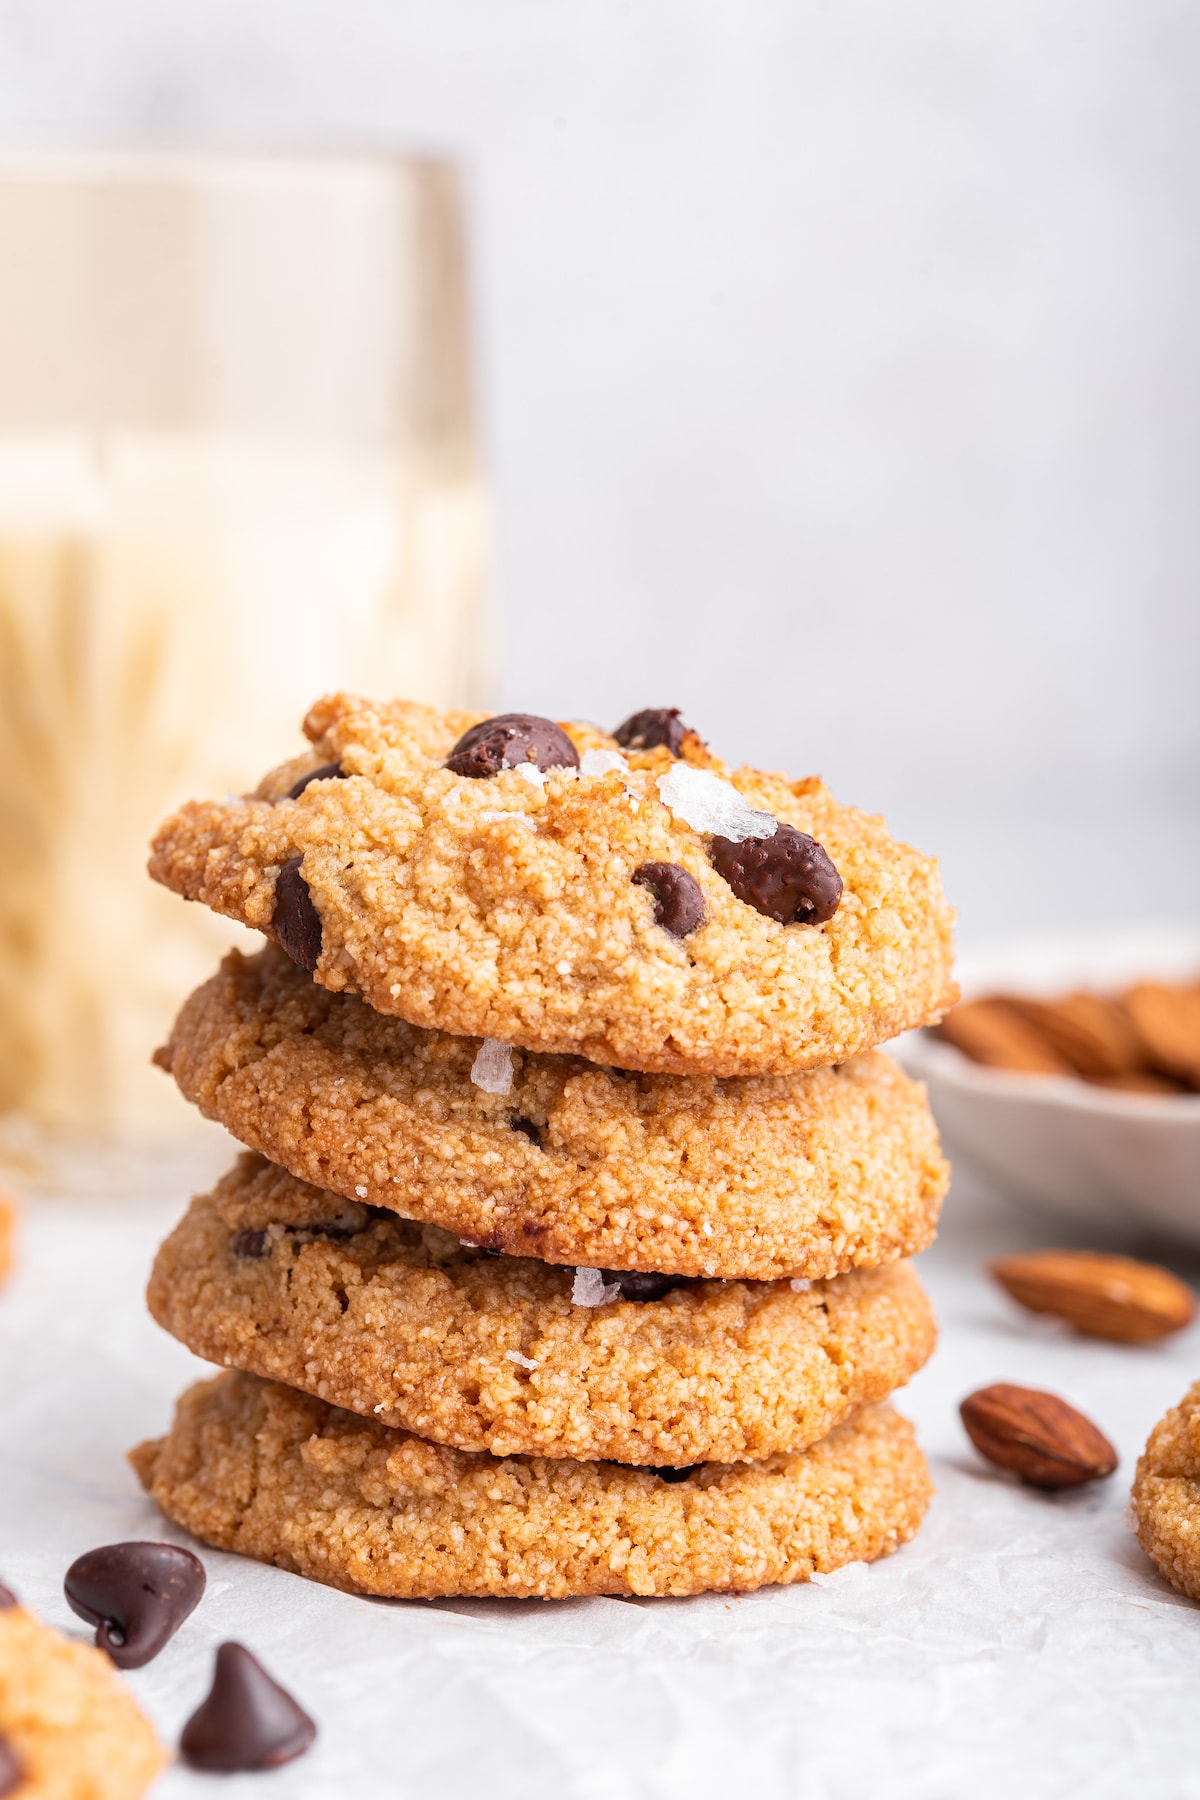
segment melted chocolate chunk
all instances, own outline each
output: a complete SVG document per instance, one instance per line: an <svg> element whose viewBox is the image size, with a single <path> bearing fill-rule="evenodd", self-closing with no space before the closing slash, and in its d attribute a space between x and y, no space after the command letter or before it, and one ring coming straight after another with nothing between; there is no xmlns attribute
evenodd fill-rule
<svg viewBox="0 0 1200 1800"><path fill-rule="evenodd" d="M99 1547L81 1556L70 1566L64 1581L64 1592L73 1612L96 1626L95 1642L119 1668L139 1668L156 1656L198 1604L205 1588L205 1568L191 1552L166 1543L134 1541Z"/></svg>
<svg viewBox="0 0 1200 1800"><path fill-rule="evenodd" d="M324 1237L334 1242L346 1242L356 1235L359 1227L339 1221L324 1221L301 1227L290 1227L294 1230L302 1230L313 1235Z"/></svg>
<svg viewBox="0 0 1200 1800"><path fill-rule="evenodd" d="M687 936L704 922L705 910L702 890L694 877L680 866L672 863L653 862L640 865L631 876L633 883L645 886L653 893L655 901L655 922L673 936L680 938Z"/></svg>
<svg viewBox="0 0 1200 1800"><path fill-rule="evenodd" d="M319 767L300 777L287 794L288 799L297 799L312 782L345 778L345 773L338 762L333 762Z"/></svg>
<svg viewBox="0 0 1200 1800"><path fill-rule="evenodd" d="M703 1465L698 1464L682 1467L648 1467L646 1472L654 1475L668 1484L675 1484L687 1480L689 1476Z"/></svg>
<svg viewBox="0 0 1200 1800"><path fill-rule="evenodd" d="M0 1611L19 1606L20 1603L16 1595L8 1586L0 1582Z"/></svg>
<svg viewBox="0 0 1200 1800"><path fill-rule="evenodd" d="M308 885L301 872L302 858L294 857L284 864L277 879L272 924L280 945L293 962L310 973L315 971L322 950L322 922L312 899Z"/></svg>
<svg viewBox="0 0 1200 1800"><path fill-rule="evenodd" d="M235 1256L256 1260L264 1258L270 1253L268 1234L264 1228L259 1230L241 1230L235 1233L230 1242L230 1248Z"/></svg>
<svg viewBox="0 0 1200 1800"><path fill-rule="evenodd" d="M615 729L613 736L624 749L645 750L660 746L667 748L671 755L677 757L684 737L689 728L683 723L679 708L642 710L630 716Z"/></svg>
<svg viewBox="0 0 1200 1800"><path fill-rule="evenodd" d="M616 1271L603 1269L599 1272L606 1283L615 1283L619 1285L623 1299L638 1302L650 1302L658 1299L674 1289L693 1284L694 1278L653 1272L631 1271Z"/></svg>
<svg viewBox="0 0 1200 1800"><path fill-rule="evenodd" d="M523 1116L516 1116L510 1122L511 1129L525 1134L534 1145L540 1147L542 1135L541 1130L535 1122Z"/></svg>
<svg viewBox="0 0 1200 1800"><path fill-rule="evenodd" d="M487 778L524 763L531 763L542 770L580 767L577 751L567 734L552 720L533 715L503 714L486 720L468 730L455 745L444 767L454 773L471 778Z"/></svg>
<svg viewBox="0 0 1200 1800"><path fill-rule="evenodd" d="M316 1725L285 1690L269 1676L254 1656L237 1642L225 1642L217 1650L213 1681L209 1694L184 1727L179 1745L185 1761L196 1769L218 1772L275 1768L306 1752L316 1737Z"/></svg>
<svg viewBox="0 0 1200 1800"><path fill-rule="evenodd" d="M15 1751L5 1738L0 1735L0 1797L6 1796L14 1792L23 1781L25 1776L24 1767Z"/></svg>
<svg viewBox="0 0 1200 1800"><path fill-rule="evenodd" d="M823 847L810 836L782 822L770 838L750 838L739 841L714 836L710 846L710 861L738 898L762 914L782 924L819 924L833 917L840 903L843 881Z"/></svg>

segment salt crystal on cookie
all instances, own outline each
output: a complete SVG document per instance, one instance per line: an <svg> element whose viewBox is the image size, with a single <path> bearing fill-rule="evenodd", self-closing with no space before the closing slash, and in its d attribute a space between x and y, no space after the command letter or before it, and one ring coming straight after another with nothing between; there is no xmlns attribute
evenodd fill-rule
<svg viewBox="0 0 1200 1800"><path fill-rule="evenodd" d="M752 808L730 783L717 776L684 763L677 763L657 781L659 796L671 812L698 831L739 842L749 838L770 838L777 831L777 821L772 814Z"/></svg>
<svg viewBox="0 0 1200 1800"><path fill-rule="evenodd" d="M598 1268L576 1267L571 1297L573 1304L588 1307L599 1307L620 1298L621 1290L619 1282L605 1283L601 1272Z"/></svg>
<svg viewBox="0 0 1200 1800"><path fill-rule="evenodd" d="M496 1094L507 1094L511 1091L513 1080L512 1050L510 1046L498 1040L485 1037L473 1062L470 1073L471 1082L485 1092Z"/></svg>

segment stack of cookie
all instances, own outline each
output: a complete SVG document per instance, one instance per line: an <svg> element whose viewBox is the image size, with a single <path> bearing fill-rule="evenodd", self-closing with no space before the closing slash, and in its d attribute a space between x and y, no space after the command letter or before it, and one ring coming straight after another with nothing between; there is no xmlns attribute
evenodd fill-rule
<svg viewBox="0 0 1200 1800"><path fill-rule="evenodd" d="M262 931L273 943L249 958L236 954L186 1003L160 1059L188 1098L250 1147L211 1195L197 1199L157 1257L148 1299L159 1323L227 1372L185 1394L169 1434L132 1453L139 1476L164 1512L203 1539L352 1590L385 1596L651 1594L750 1589L886 1554L915 1532L930 1496L927 1471L908 1424L881 1402L931 1354L935 1326L907 1257L930 1242L947 1176L923 1093L873 1046L904 1028L934 1021L952 1000L950 916L933 862L889 839L880 821L836 805L819 782L725 768L673 710L637 714L615 733L515 714L485 720L334 696L306 720L313 751L273 772L247 800L185 806L159 833L150 869L167 886Z"/></svg>

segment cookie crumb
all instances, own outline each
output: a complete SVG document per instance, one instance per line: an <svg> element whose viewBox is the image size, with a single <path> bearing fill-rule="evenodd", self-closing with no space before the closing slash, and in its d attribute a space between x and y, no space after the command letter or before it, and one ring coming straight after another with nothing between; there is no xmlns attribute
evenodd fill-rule
<svg viewBox="0 0 1200 1800"><path fill-rule="evenodd" d="M769 838L776 832L778 823L773 814L752 808L729 782L707 771L697 769L686 763L677 763L657 781L659 796L672 814L699 832L721 836L735 842L751 838Z"/></svg>
<svg viewBox="0 0 1200 1800"><path fill-rule="evenodd" d="M471 1067L470 1078L472 1083L486 1093L507 1094L511 1092L513 1081L512 1049L509 1045L498 1040L485 1037Z"/></svg>

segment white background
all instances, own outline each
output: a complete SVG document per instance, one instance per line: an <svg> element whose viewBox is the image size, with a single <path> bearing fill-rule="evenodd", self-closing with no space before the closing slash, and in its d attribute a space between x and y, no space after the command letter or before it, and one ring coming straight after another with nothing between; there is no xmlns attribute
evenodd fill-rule
<svg viewBox="0 0 1200 1800"><path fill-rule="evenodd" d="M941 854L968 946L1052 926L1193 917L1200 862L1196 839L1200 400L1200 280L1194 189L1199 133L1200 11L1183 0L642 0L0 0L0 145L97 141L425 145L464 157L475 224L478 335L488 443L498 499L507 704L613 722L636 705L677 703L729 758L824 773L842 798L886 811L897 830Z"/></svg>

